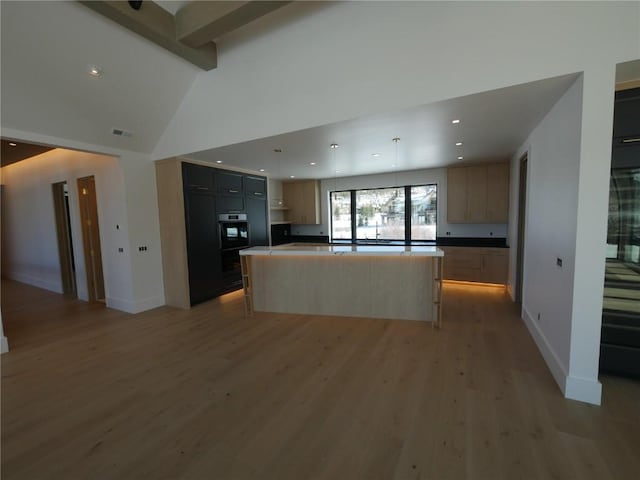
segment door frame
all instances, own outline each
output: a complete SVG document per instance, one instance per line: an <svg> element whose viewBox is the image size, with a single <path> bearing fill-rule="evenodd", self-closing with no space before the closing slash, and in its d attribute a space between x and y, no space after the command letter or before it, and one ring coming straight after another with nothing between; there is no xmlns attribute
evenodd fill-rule
<svg viewBox="0 0 640 480"><path fill-rule="evenodd" d="M61 277L63 293L71 296L77 298L77 291L74 252L72 238L71 222L69 208L69 196L68 185L66 181L58 182L52 184L52 191L54 202L54 211L60 263Z"/></svg>
<svg viewBox="0 0 640 480"><path fill-rule="evenodd" d="M516 269L515 275L516 281L515 297L514 300L517 303L522 303L523 291L524 267L525 236L526 224L526 210L527 188L528 162L529 152L527 151L519 158L519 176L518 199L517 236Z"/></svg>

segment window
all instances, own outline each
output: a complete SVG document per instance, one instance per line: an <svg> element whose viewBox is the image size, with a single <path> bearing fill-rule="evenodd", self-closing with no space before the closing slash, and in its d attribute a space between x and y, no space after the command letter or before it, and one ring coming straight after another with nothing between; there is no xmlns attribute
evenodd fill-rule
<svg viewBox="0 0 640 480"><path fill-rule="evenodd" d="M331 216L332 220L331 225L331 234L333 239L351 239L351 191L346 191L344 192L331 192Z"/></svg>
<svg viewBox="0 0 640 480"><path fill-rule="evenodd" d="M398 188L386 188L367 190L359 190L355 192L356 202L356 239L361 240L404 240L405 236L405 190L402 186Z"/></svg>
<svg viewBox="0 0 640 480"><path fill-rule="evenodd" d="M349 240L385 242L434 241L436 237L437 211L437 186L433 184L424 185L330 192L331 224L331 235L333 240Z"/></svg>

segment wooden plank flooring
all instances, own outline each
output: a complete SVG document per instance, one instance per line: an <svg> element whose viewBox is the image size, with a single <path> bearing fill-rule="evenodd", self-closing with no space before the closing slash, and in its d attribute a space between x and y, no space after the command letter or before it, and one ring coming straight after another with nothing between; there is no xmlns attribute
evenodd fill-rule
<svg viewBox="0 0 640 480"><path fill-rule="evenodd" d="M445 285L442 331L422 322L373 319L260 314L245 319L240 291L186 311L165 307L133 316L13 282L2 282L2 313L11 351L2 356L2 479L350 479L635 479L640 468L640 382L603 376L603 406L597 407L563 399L504 289L449 284Z"/></svg>

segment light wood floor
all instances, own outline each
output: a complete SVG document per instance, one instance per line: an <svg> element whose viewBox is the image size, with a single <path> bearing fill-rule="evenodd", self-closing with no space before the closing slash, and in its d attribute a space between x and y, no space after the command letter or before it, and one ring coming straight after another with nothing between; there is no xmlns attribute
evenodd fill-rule
<svg viewBox="0 0 640 480"><path fill-rule="evenodd" d="M640 469L640 383L605 376L602 408L564 400L504 290L496 288L445 285L443 330L439 331L421 322L262 314L246 319L243 315L241 296L237 293L186 311L166 307L132 316L16 283L2 283L2 313L12 351L2 357L2 479L14 479L368 479L635 479Z"/></svg>

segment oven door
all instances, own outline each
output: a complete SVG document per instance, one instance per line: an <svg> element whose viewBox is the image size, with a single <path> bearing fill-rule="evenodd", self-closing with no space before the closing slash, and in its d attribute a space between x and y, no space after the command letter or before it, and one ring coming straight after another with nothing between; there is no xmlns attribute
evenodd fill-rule
<svg viewBox="0 0 640 480"><path fill-rule="evenodd" d="M223 250L234 249L247 247L249 244L249 228L247 222L219 222L220 242L220 249Z"/></svg>

